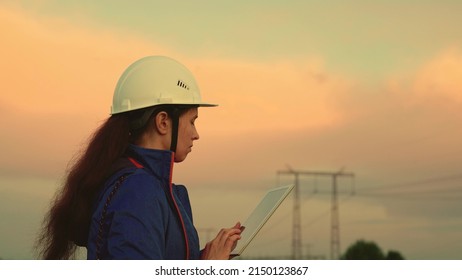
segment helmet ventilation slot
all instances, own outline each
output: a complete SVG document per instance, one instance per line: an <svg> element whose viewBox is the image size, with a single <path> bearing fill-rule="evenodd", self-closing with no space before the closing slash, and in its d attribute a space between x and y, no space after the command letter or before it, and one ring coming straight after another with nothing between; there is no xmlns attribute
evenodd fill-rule
<svg viewBox="0 0 462 280"><path fill-rule="evenodd" d="M180 80L178 80L177 85L178 86L187 90L189 90L189 86L188 86Z"/></svg>

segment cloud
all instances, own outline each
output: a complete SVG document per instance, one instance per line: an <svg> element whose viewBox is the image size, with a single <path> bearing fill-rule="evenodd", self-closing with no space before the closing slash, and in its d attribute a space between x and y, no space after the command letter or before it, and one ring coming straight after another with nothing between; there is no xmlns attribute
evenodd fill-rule
<svg viewBox="0 0 462 280"><path fill-rule="evenodd" d="M171 53L165 48L132 36L101 29L87 30L76 27L59 18L48 18L30 14L18 9L0 7L0 26L2 26L2 52L0 52L2 92L0 99L1 117L0 121L3 132L2 148L4 156L0 162L0 168L3 173L27 173L40 174L48 176L62 172L71 155L78 150L81 144L101 122L108 116L114 88L118 77L129 63L141 56L154 53Z"/></svg>
<svg viewBox="0 0 462 280"><path fill-rule="evenodd" d="M347 78L333 73L328 73L324 68L322 59L317 57L310 57L297 61L283 60L262 62L220 58L204 57L199 60L185 60L197 77L202 93L203 99L221 105L217 108L201 110L201 122L205 123L204 132L225 135L233 134L242 136L247 133L258 132L278 131L282 133L302 129L317 129L334 125L342 121L342 116L331 107L329 100L334 92L346 92L353 82Z"/></svg>
<svg viewBox="0 0 462 280"><path fill-rule="evenodd" d="M48 18L30 15L20 10L1 8L0 13L3 27L9 27L2 30L2 52L0 56L2 60L2 79L4 84L2 102L28 112L81 113L83 109L91 112L104 110L105 114L109 109L105 110L102 104L109 104L117 78L126 66L136 58L149 53L168 52L165 48L144 41L126 34L122 35L106 30L95 29L91 31L78 28L59 18Z"/></svg>
<svg viewBox="0 0 462 280"><path fill-rule="evenodd" d="M417 95L428 98L435 98L446 99L453 102L457 102L460 106L462 102L462 84L461 80L462 74L462 49L456 47L452 47L442 51L429 61L416 73L414 82L412 86L413 92Z"/></svg>
<svg viewBox="0 0 462 280"><path fill-rule="evenodd" d="M3 43L0 58L4 63L2 67L3 93L0 102L2 109L2 125L7 133L8 161L2 160L0 164L4 170L22 169L26 164L28 169L54 169L63 164L108 114L113 92L117 79L126 66L139 57L150 54L160 54L173 56L188 66L197 77L202 88L204 100L220 103L219 109L202 109L205 134L211 133L234 137L253 132L295 131L301 128L317 128L331 125L342 120L340 116L327 105L331 93L347 90L349 83L347 79L326 72L321 59L313 57L296 62L282 61L264 63L222 59L210 57L189 59L162 46L122 32L100 29L89 30L77 27L62 19L29 14L21 10L2 7L0 11L1 26L9 26L2 31ZM49 162L52 156L56 164L39 167L41 162Z"/></svg>

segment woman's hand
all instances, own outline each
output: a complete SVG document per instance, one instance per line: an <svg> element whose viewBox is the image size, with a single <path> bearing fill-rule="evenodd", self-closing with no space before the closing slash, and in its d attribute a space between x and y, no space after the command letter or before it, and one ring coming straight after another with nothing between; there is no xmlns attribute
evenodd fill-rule
<svg viewBox="0 0 462 280"><path fill-rule="evenodd" d="M201 259L206 260L210 260L214 259L219 260L228 260L232 251L233 251L237 244L237 242L240 238L240 235L243 229L239 221L234 227L226 229L221 229L216 238L206 244L201 256Z"/></svg>

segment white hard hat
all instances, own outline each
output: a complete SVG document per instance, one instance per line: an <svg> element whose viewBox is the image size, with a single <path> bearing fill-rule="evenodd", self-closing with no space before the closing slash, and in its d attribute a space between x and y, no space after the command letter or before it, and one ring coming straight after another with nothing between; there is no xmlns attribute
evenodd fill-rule
<svg viewBox="0 0 462 280"><path fill-rule="evenodd" d="M159 105L164 105L168 104L177 105L192 105L209 107L218 105L202 103L200 92L194 77L190 71L184 66L178 62L170 58L162 56L149 56L140 59L132 64L124 71L117 84L113 98L113 104L111 108L111 114L116 114Z"/></svg>

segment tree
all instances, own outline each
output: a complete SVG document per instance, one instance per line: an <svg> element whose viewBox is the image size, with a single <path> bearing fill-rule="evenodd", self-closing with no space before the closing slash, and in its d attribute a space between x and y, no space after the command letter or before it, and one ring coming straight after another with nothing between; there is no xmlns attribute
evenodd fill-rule
<svg viewBox="0 0 462 280"><path fill-rule="evenodd" d="M386 258L388 260L404 260L404 257L402 256L400 252L391 250L392 251L388 251Z"/></svg>
<svg viewBox="0 0 462 280"><path fill-rule="evenodd" d="M384 255L382 251L376 243L363 240L359 240L347 249L342 259L351 260L384 260Z"/></svg>
<svg viewBox="0 0 462 280"><path fill-rule="evenodd" d="M403 260L404 258L400 252L392 250L385 255L380 247L376 243L372 241L358 240L347 249L345 253L340 259L353 260Z"/></svg>

